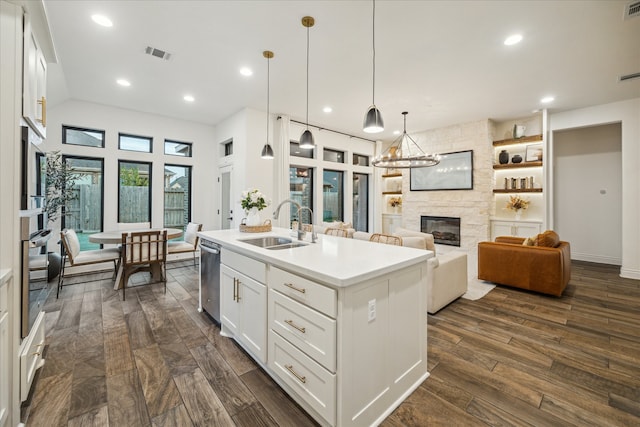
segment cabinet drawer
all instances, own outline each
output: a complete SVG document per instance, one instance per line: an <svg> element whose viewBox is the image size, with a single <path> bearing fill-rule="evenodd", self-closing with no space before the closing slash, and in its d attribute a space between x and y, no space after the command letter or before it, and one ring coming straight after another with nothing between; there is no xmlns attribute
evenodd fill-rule
<svg viewBox="0 0 640 427"><path fill-rule="evenodd" d="M331 425L335 425L336 413L336 376L330 373L270 329L268 364L271 370L301 398L308 404Z"/></svg>
<svg viewBox="0 0 640 427"><path fill-rule="evenodd" d="M45 324L44 320L45 314L42 310L38 315L27 338L23 342L20 353L20 367L21 387L20 389L21 401L25 401L28 396L30 388L36 372L44 363L42 356L42 351L44 350L45 338Z"/></svg>
<svg viewBox="0 0 640 427"><path fill-rule="evenodd" d="M303 303L333 318L337 316L337 296L335 290L272 266L270 272L269 283L270 287L295 300Z"/></svg>
<svg viewBox="0 0 640 427"><path fill-rule="evenodd" d="M334 374L336 370L336 321L271 289L269 293L269 324L272 329Z"/></svg>
<svg viewBox="0 0 640 427"><path fill-rule="evenodd" d="M266 266L264 263L229 250L224 247L221 251L221 262L226 265L245 275L262 283L266 283Z"/></svg>

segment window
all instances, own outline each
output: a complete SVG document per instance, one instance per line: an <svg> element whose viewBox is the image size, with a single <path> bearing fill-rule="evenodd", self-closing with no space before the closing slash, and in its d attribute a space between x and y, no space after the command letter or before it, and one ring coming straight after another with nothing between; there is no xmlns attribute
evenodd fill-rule
<svg viewBox="0 0 640 427"><path fill-rule="evenodd" d="M368 231L368 219L369 209L368 211L369 178L369 174L353 173L353 198L352 202L353 208L353 227L358 231Z"/></svg>
<svg viewBox="0 0 640 427"><path fill-rule="evenodd" d="M233 154L233 142L232 140L225 143L224 144L224 156L228 156Z"/></svg>
<svg viewBox="0 0 640 427"><path fill-rule="evenodd" d="M164 145L164 152L166 155L170 155L188 157L192 157L192 144L190 143L179 142L177 141L165 140Z"/></svg>
<svg viewBox="0 0 640 427"><path fill-rule="evenodd" d="M104 177L104 160L100 158L93 158L69 156L62 156L72 172L78 176L72 189L68 190L74 192L74 198L65 204L62 219L62 228L74 229L80 241L80 250L87 250L100 249L100 244L89 242L88 236L93 233L103 231Z"/></svg>
<svg viewBox="0 0 640 427"><path fill-rule="evenodd" d="M301 149L298 142L292 141L290 141L290 155L293 156L298 157L309 158L313 159L314 157L313 156L314 150L305 149Z"/></svg>
<svg viewBox="0 0 640 427"><path fill-rule="evenodd" d="M125 134L120 133L119 136L119 149L122 150L145 152L152 153L152 138Z"/></svg>
<svg viewBox="0 0 640 427"><path fill-rule="evenodd" d="M326 161L334 162L339 163L344 163L344 152L335 150L327 149L325 148L323 151L323 159Z"/></svg>
<svg viewBox="0 0 640 427"><path fill-rule="evenodd" d="M145 162L139 162L125 161L119 160L118 215L118 223L141 222L151 222L151 163Z"/></svg>
<svg viewBox="0 0 640 427"><path fill-rule="evenodd" d="M364 166L369 166L369 156L367 156L359 154L353 154L353 165Z"/></svg>
<svg viewBox="0 0 640 427"><path fill-rule="evenodd" d="M65 144L105 148L105 131L101 130L97 130L75 127L63 125L62 143Z"/></svg>
<svg viewBox="0 0 640 427"><path fill-rule="evenodd" d="M336 221L343 221L344 203L344 193L343 189L344 171L323 170L323 221L329 222Z"/></svg>
<svg viewBox="0 0 640 427"><path fill-rule="evenodd" d="M184 229L191 219L191 166L187 166L171 165L167 164L164 168L164 227Z"/></svg>
<svg viewBox="0 0 640 427"><path fill-rule="evenodd" d="M312 210L313 210L313 168L295 167L290 167L290 199L298 202L301 206L305 206ZM290 210L290 219L292 220L296 219L305 223L310 223L311 218L307 210L301 213L301 218L298 218L298 215L295 206L291 205Z"/></svg>

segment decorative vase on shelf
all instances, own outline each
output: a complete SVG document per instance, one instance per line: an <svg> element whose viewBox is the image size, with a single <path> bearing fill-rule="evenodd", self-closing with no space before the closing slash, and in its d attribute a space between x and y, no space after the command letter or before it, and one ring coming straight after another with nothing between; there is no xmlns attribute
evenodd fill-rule
<svg viewBox="0 0 640 427"><path fill-rule="evenodd" d="M502 164L507 164L509 161L509 153L505 150L501 150L501 151L499 154L499 163Z"/></svg>
<svg viewBox="0 0 640 427"><path fill-rule="evenodd" d="M515 213L515 220L520 220L521 218L521 210L516 210Z"/></svg>
<svg viewBox="0 0 640 427"><path fill-rule="evenodd" d="M521 163L523 159L521 158L523 157L517 154L512 157L512 162L515 164Z"/></svg>
<svg viewBox="0 0 640 427"><path fill-rule="evenodd" d="M258 208L254 207L255 208L252 208L247 212L246 223L247 226L257 226L261 225L261 221L259 212Z"/></svg>

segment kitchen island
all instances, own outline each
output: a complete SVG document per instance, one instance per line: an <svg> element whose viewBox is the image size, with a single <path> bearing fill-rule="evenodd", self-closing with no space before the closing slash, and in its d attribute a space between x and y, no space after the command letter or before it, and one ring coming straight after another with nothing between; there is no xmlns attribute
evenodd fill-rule
<svg viewBox="0 0 640 427"><path fill-rule="evenodd" d="M428 377L427 364L426 260L433 256L433 252L324 235L320 235L316 244L307 239L299 247L297 240L289 235L290 230L274 228L270 233L242 233L237 230L204 231L199 233L200 238L221 245L220 317L222 334L234 338L288 394L322 425L339 426L377 425ZM291 239L289 244L281 238Z"/></svg>

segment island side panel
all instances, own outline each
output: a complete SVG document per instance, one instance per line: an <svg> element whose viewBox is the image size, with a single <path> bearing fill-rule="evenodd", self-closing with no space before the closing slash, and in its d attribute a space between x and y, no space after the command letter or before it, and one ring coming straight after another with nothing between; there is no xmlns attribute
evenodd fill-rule
<svg viewBox="0 0 640 427"><path fill-rule="evenodd" d="M426 283L420 263L393 273L342 290L339 306L341 323L338 338L338 411L338 426L377 424L387 416L414 390L427 378L426 291ZM375 301L375 319L370 315L371 301Z"/></svg>

